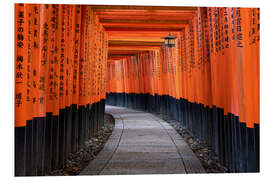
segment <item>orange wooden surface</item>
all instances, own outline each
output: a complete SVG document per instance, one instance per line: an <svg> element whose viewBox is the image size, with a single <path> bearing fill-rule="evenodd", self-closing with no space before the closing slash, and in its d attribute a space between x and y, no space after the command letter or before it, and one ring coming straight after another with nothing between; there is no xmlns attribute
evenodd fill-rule
<svg viewBox="0 0 270 180"><path fill-rule="evenodd" d="M106 92L147 93L154 95L169 95L177 99L183 98L191 102L201 103L205 106L223 108L225 114L232 113L240 118L240 122L246 122L248 127L253 127L254 123L259 124L259 43L260 39L259 23L259 9L253 8L207 8L173 7L109 6L63 5L27 4L23 5L15 4L15 126L25 126L26 120L30 120L34 117L44 117L47 111L58 116L59 110L71 105L76 104L83 106L105 99ZM162 37L167 36L170 31L176 38L176 47L170 49L163 46L164 41Z"/></svg>

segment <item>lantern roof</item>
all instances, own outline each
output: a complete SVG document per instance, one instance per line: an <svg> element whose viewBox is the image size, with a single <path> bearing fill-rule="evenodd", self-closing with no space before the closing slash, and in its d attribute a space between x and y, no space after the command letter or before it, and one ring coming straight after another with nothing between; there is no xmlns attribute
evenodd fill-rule
<svg viewBox="0 0 270 180"><path fill-rule="evenodd" d="M171 34L170 32L169 35L165 37L161 38L164 39L176 39L176 37L172 35Z"/></svg>

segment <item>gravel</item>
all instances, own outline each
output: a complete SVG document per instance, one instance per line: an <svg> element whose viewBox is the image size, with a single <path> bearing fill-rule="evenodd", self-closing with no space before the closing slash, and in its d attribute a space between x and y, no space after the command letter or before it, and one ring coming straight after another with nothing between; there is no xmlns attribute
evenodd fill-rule
<svg viewBox="0 0 270 180"><path fill-rule="evenodd" d="M114 118L110 115L105 113L104 118L104 127L102 127L95 137L92 137L92 138L85 141L85 146L75 153L70 153L67 160L66 160L64 168L51 171L51 172L45 175L50 176L62 176L79 175L82 170L93 160L102 149L110 136L113 130L114 126Z"/></svg>
<svg viewBox="0 0 270 180"><path fill-rule="evenodd" d="M185 141L190 147L195 154L201 162L203 166L207 173L227 173L228 169L220 164L217 160L217 158L213 150L205 143L207 142L202 142L201 140L194 136L187 130L181 127L179 123L174 119L166 115L164 115L157 113L152 113L154 114L167 122L182 136Z"/></svg>

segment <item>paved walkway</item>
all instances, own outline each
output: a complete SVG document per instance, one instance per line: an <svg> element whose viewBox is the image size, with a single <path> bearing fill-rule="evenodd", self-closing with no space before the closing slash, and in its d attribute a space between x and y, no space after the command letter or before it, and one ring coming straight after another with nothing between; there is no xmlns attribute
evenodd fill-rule
<svg viewBox="0 0 270 180"><path fill-rule="evenodd" d="M112 106L106 106L106 112L113 115L115 119L115 128L107 143L105 145L102 151L89 164L81 173L81 175L96 175L100 174L105 175L134 174L172 174L195 173L203 173L205 172L200 162L181 136L166 122L152 114L125 108Z"/></svg>

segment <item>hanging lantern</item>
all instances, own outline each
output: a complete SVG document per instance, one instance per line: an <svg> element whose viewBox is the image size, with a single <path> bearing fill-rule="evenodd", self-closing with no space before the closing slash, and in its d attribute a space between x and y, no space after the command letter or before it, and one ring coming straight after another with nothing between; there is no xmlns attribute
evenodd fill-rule
<svg viewBox="0 0 270 180"><path fill-rule="evenodd" d="M166 37L163 37L164 40L165 38L165 46L168 47L175 47L175 41L176 37L171 35L171 33L168 33L170 34Z"/></svg>

